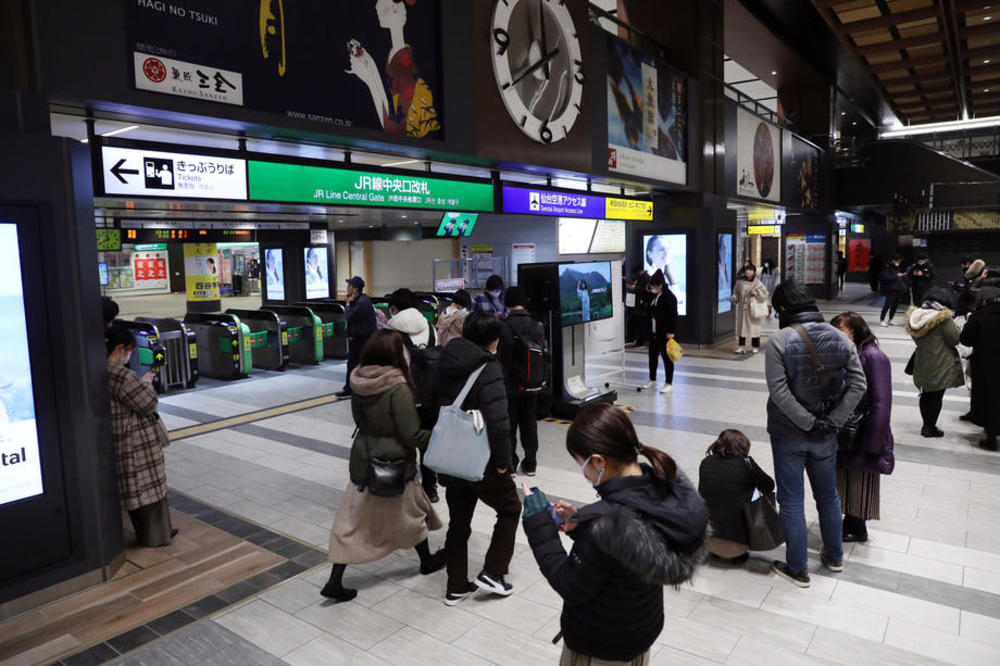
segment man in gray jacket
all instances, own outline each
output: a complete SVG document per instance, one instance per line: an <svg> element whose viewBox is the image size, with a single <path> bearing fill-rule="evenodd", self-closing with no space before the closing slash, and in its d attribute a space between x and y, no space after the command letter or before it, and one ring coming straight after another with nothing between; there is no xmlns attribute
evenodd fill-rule
<svg viewBox="0 0 1000 666"><path fill-rule="evenodd" d="M843 568L841 507L836 482L837 434L867 389L866 379L855 346L843 333L824 321L807 286L787 280L776 287L771 299L778 314L780 331L770 338L766 348L766 378L770 395L767 407L768 429L771 439L781 518L786 538L786 562L775 562L771 570L803 589L811 584L807 570L807 529L804 512L804 471L808 474L819 515L823 546L820 555L821 562L831 571L838 572Z"/></svg>

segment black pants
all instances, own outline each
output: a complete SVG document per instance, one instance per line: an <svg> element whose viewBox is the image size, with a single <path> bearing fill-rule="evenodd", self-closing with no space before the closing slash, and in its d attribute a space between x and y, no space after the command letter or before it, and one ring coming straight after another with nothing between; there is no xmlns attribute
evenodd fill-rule
<svg viewBox="0 0 1000 666"><path fill-rule="evenodd" d="M345 380L344 390L350 391L350 373L359 365L360 361L361 352L368 340L367 336L363 337L349 337L348 345L347 374Z"/></svg>
<svg viewBox="0 0 1000 666"><path fill-rule="evenodd" d="M880 320L887 320L887 314L889 320L893 319L896 313L901 295L901 292L896 291L894 292L890 292L885 295L885 302L881 311Z"/></svg>
<svg viewBox="0 0 1000 666"><path fill-rule="evenodd" d="M837 277L838 277L839 290L843 290L844 287L846 274L844 273L838 273Z"/></svg>
<svg viewBox="0 0 1000 666"><path fill-rule="evenodd" d="M912 306L920 308L926 294L930 289L930 285L920 284L914 284L912 288Z"/></svg>
<svg viewBox="0 0 1000 666"><path fill-rule="evenodd" d="M924 391L920 394L919 401L919 407L924 427L935 427L942 408L944 394L944 390L938 391Z"/></svg>
<svg viewBox="0 0 1000 666"><path fill-rule="evenodd" d="M477 501L481 501L496 511L497 517L490 544L485 556L484 571L495 576L506 575L514 552L515 538L521 511L521 504L510 472L500 475L491 466L482 481L466 485L450 486L446 488L446 500L450 516L445 545L448 579L447 590L452 592L464 591L470 583L468 576L468 540L471 535L471 524Z"/></svg>
<svg viewBox="0 0 1000 666"><path fill-rule="evenodd" d="M510 435L513 466L516 470L518 464L517 445L517 435L520 430L521 443L524 451L523 463L526 468L535 469L537 465L538 435L537 416L537 400L538 394L534 392L508 393L508 409L511 429Z"/></svg>
<svg viewBox="0 0 1000 666"><path fill-rule="evenodd" d="M649 376L651 381L656 381L658 369L658 359L662 358L664 365L665 379L665 383L672 384L674 372L674 363L669 357L666 352L666 347L667 339L665 334L653 333L650 342L648 351L649 359Z"/></svg>
<svg viewBox="0 0 1000 666"><path fill-rule="evenodd" d="M751 340L751 344L753 348L760 349L760 337L752 337ZM746 342L746 337L738 337L738 346L741 347L745 346Z"/></svg>

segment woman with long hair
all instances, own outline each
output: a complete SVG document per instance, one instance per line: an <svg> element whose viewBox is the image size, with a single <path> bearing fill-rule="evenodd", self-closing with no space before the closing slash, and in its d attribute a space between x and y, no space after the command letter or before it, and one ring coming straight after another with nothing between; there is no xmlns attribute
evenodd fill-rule
<svg viewBox="0 0 1000 666"><path fill-rule="evenodd" d="M731 300L736 306L736 334L738 338L738 346L734 353L741 355L750 352L755 354L760 352L762 321L764 317L755 317L750 302L768 303L769 292L757 275L756 267L748 262L743 268L735 284ZM749 337L752 348L744 347Z"/></svg>
<svg viewBox="0 0 1000 666"><path fill-rule="evenodd" d="M894 466L894 440L890 425L892 402L891 362L878 346L878 341L863 318L857 312L849 311L834 317L831 324L845 333L855 344L867 381L867 390L854 411L865 415L860 426L855 446L851 450L839 452L837 462L837 484L844 515L843 542L865 542L868 537L866 521L880 519L880 475L892 473Z"/></svg>
<svg viewBox="0 0 1000 666"><path fill-rule="evenodd" d="M385 328L372 335L361 353L360 363L350 375L352 413L358 429L351 449L349 469L350 480L334 520L330 536L329 559L333 564L331 576L320 594L338 601L350 601L358 591L343 587L342 580L347 564L361 564L381 559L395 550L415 548L420 558L420 574L428 575L445 566L444 551L431 554L427 538L429 530L437 530L443 526L425 492L416 478L417 450L425 451L431 432L422 428L416 406L414 385L405 356L402 334Z"/></svg>
<svg viewBox="0 0 1000 666"><path fill-rule="evenodd" d="M588 482L593 485L602 500L579 509L563 500L551 506L543 493L525 489L523 525L537 563L551 586L565 600L560 623L565 643L562 664L618 662L648 664L649 649L664 627L663 585L679 586L690 579L705 556L709 512L700 496L667 453L641 443L627 414L611 404L596 404L581 411L567 432L566 448ZM571 551L567 556L559 536L560 529L575 540ZM641 454L648 462L638 462Z"/></svg>

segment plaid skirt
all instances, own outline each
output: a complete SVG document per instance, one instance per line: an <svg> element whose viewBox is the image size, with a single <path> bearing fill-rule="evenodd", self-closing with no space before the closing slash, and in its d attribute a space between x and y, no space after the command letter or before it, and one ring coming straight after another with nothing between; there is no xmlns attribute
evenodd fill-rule
<svg viewBox="0 0 1000 666"><path fill-rule="evenodd" d="M838 468L837 473L837 484L842 506L843 513L857 517L863 520L880 520L880 475L876 472Z"/></svg>
<svg viewBox="0 0 1000 666"><path fill-rule="evenodd" d="M647 666L650 662L650 652L647 651L628 661L612 661L600 659L577 653L572 650L564 644L563 650L559 664L562 666Z"/></svg>

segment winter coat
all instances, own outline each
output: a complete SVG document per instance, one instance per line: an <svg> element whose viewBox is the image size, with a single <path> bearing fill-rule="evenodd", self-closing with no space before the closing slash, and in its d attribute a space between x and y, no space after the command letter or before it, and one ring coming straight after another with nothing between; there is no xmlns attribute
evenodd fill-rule
<svg viewBox="0 0 1000 666"><path fill-rule="evenodd" d="M925 294L933 285L935 280L934 269L933 265L928 261L922 265L916 263L910 266L906 272L906 276L915 292L919 294ZM919 271L921 275L915 275L914 271Z"/></svg>
<svg viewBox="0 0 1000 666"><path fill-rule="evenodd" d="M416 449L425 450L430 439L430 431L421 429L413 392L398 368L380 366L358 366L350 376L352 414L358 430L351 448L349 467L350 479L354 484L366 485L369 459L406 460L405 479L410 479L416 476Z"/></svg>
<svg viewBox="0 0 1000 666"><path fill-rule="evenodd" d="M650 299L647 307L651 330L654 336L663 339L667 333L676 333L676 328L678 313L678 305L676 297L668 287L664 286L658 298L654 295L650 295Z"/></svg>
<svg viewBox="0 0 1000 666"><path fill-rule="evenodd" d="M901 293L905 288L903 280L899 275L904 272L901 266L890 263L881 272L879 283L881 294L886 295Z"/></svg>
<svg viewBox="0 0 1000 666"><path fill-rule="evenodd" d="M775 485L774 480L756 464L750 456L730 456L708 455L700 463L698 492L704 499L711 513L712 535L717 538L748 545L750 540L745 519L744 506L751 501L755 489L763 493L773 492Z"/></svg>
<svg viewBox="0 0 1000 666"><path fill-rule="evenodd" d="M680 474L670 482L658 478L649 466L643 465L643 477L618 477L595 487L602 500L579 509L574 518L578 526L569 533L575 542L567 557L556 527L547 510L524 519L524 529L541 572L564 602L560 623L566 646L580 654L611 661L628 661L649 649L664 627L664 585L678 586L690 579L706 555L708 509L689 481Z"/></svg>
<svg viewBox="0 0 1000 666"><path fill-rule="evenodd" d="M473 310L487 312L504 316L506 315L507 311L504 301L504 296L502 293L499 298L495 300L487 293L483 293L476 296L474 300Z"/></svg>
<svg viewBox="0 0 1000 666"><path fill-rule="evenodd" d="M434 402L438 407L452 404L460 393L470 375L482 365L487 366L473 386L462 408L466 410L480 409L484 418L491 454L487 469L491 467L508 470L512 468L510 438L510 427L506 389L502 367L495 355L464 338L458 338L451 341L443 350L438 364L438 378ZM459 485L464 482L440 474L442 485Z"/></svg>
<svg viewBox="0 0 1000 666"><path fill-rule="evenodd" d="M544 327L541 323L532 318L526 310L512 310L502 325L500 343L498 350L498 356L501 360L508 394L521 394L514 364L515 337L521 337L525 342L536 341L541 344L547 349L547 344Z"/></svg>
<svg viewBox="0 0 1000 666"><path fill-rule="evenodd" d="M150 383L141 381L134 371L125 366L108 363L108 382L110 398L112 435L115 448L116 468L120 501L124 510L129 511L158 502L166 497L167 487L163 449L170 443L166 429L157 412L158 400L155 388Z"/></svg>
<svg viewBox="0 0 1000 666"><path fill-rule="evenodd" d="M859 357L866 376L867 390L855 409L860 412L870 410L870 415L863 425L859 435L860 443L855 452L838 454L838 467L867 471L886 475L891 474L894 468L894 440L890 425L892 402L892 388L891 363L873 339L862 345L859 351Z"/></svg>
<svg viewBox="0 0 1000 666"><path fill-rule="evenodd" d="M962 344L973 348L973 354L971 358L972 388L972 407L973 421L993 433L1000 433L1000 303L993 303L980 308L972 315L962 331L960 338Z"/></svg>
<svg viewBox="0 0 1000 666"><path fill-rule="evenodd" d="M461 337L465 321L469 313L466 309L461 309L451 312L446 311L439 317L437 326L438 336L438 345L445 346L453 339Z"/></svg>
<svg viewBox="0 0 1000 666"><path fill-rule="evenodd" d="M387 328L395 330L408 336L413 346L418 348L433 347L438 343L436 333L422 313L417 308L409 308L399 312L388 321Z"/></svg>
<svg viewBox="0 0 1000 666"><path fill-rule="evenodd" d="M762 303L767 303L769 294L767 289L759 278L755 277L753 281L748 281L743 278L736 280L733 293L736 300L736 333L737 337L757 338L761 336L762 323L763 319L754 319L750 312L750 303L752 299Z"/></svg>
<svg viewBox="0 0 1000 666"><path fill-rule="evenodd" d="M867 386L864 372L855 346L844 333L826 323L819 311L804 311L798 313L781 315L781 329L770 337L766 347L765 374L770 396L767 405L768 431L772 438L788 437L821 441L828 436L813 429L819 418L823 417L824 403L830 399L829 386L821 382L806 344L792 325L801 324L817 349L824 365L829 371L846 373L847 389L843 396L824 417L835 428L841 428L863 395Z"/></svg>
<svg viewBox="0 0 1000 666"><path fill-rule="evenodd" d="M375 308L369 296L362 294L346 307L345 316L347 323L346 333L349 338L360 338L364 339L372 335L377 329Z"/></svg>
<svg viewBox="0 0 1000 666"><path fill-rule="evenodd" d="M960 340L960 332L953 318L953 312L948 309L937 310L910 307L905 318L905 329L916 343L913 378L915 386L923 391L940 391L950 388L963 386L965 382L960 357L956 347Z"/></svg>

